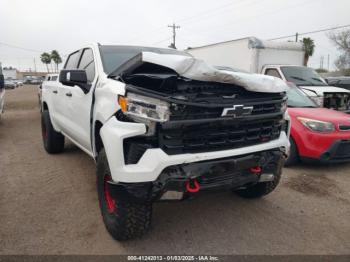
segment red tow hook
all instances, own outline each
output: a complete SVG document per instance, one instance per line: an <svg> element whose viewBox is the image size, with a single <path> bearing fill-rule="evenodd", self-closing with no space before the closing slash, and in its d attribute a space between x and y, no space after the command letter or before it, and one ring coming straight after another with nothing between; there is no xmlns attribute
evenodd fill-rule
<svg viewBox="0 0 350 262"><path fill-rule="evenodd" d="M260 174L262 170L260 166L258 166L250 168L250 172L254 174Z"/></svg>
<svg viewBox="0 0 350 262"><path fill-rule="evenodd" d="M199 191L200 190L200 186L197 180L196 179L192 179L187 181L186 180L185 185L187 192L191 193L195 193Z"/></svg>

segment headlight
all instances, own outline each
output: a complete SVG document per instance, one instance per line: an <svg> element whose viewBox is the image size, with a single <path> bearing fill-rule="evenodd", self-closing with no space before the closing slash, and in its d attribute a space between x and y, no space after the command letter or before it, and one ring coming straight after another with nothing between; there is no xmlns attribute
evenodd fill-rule
<svg viewBox="0 0 350 262"><path fill-rule="evenodd" d="M305 118L301 117L297 117L297 118L304 126L313 131L325 133L329 133L334 131L335 129L334 124L329 122L320 121L318 120Z"/></svg>
<svg viewBox="0 0 350 262"><path fill-rule="evenodd" d="M158 99L148 97L131 93L128 93L126 97L120 96L119 99L119 104L123 113L131 117L133 117L160 122L164 122L169 120L169 103L165 102Z"/></svg>
<svg viewBox="0 0 350 262"><path fill-rule="evenodd" d="M318 106L323 107L324 99L324 97L322 96L310 96L310 97Z"/></svg>

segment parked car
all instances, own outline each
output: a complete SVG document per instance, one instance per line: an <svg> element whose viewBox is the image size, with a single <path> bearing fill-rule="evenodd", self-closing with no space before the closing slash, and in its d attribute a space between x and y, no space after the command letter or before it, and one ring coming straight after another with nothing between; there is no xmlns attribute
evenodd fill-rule
<svg viewBox="0 0 350 262"><path fill-rule="evenodd" d="M350 90L350 77L343 76L341 77L329 77L325 79L328 84L334 86L342 88L349 90Z"/></svg>
<svg viewBox="0 0 350 262"><path fill-rule="evenodd" d="M296 87L292 87L287 91L288 99L288 112L292 121L290 140L291 145L290 154L285 165L290 165L294 164L300 160L317 160L323 162L342 162L350 160L350 118L348 114L330 109L318 107L313 101L303 94L303 91Z"/></svg>
<svg viewBox="0 0 350 262"><path fill-rule="evenodd" d="M13 80L5 79L5 88L8 89L14 89L18 86L17 85Z"/></svg>
<svg viewBox="0 0 350 262"><path fill-rule="evenodd" d="M29 84L36 85L37 85L41 84L43 80L41 79L43 78L33 78L29 80Z"/></svg>
<svg viewBox="0 0 350 262"><path fill-rule="evenodd" d="M18 86L16 87L23 86L23 81L15 79L12 81Z"/></svg>
<svg viewBox="0 0 350 262"><path fill-rule="evenodd" d="M279 182L285 157L289 150L289 120L286 110L286 84L282 80L268 76L220 71L185 53L176 50L147 47L94 45L70 53L59 76L59 82L44 83L42 87L42 135L44 148L50 154L63 152L66 137L97 161L97 188L101 212L107 230L116 240L124 240L140 236L150 227L153 201L166 199L179 200L194 197L199 191L222 190L233 190L243 197L252 198L261 197L273 191Z"/></svg>
<svg viewBox="0 0 350 262"><path fill-rule="evenodd" d="M254 37L249 37L241 39L223 42L200 47L190 48L186 50L194 56L203 60L210 64L242 69L248 72L274 76L279 78L287 82L291 82L304 90L303 94L308 96L316 102L320 106L350 113L350 90L329 85L319 76L315 70L303 66L304 56L304 51L302 43L296 42L265 41Z"/></svg>
<svg viewBox="0 0 350 262"><path fill-rule="evenodd" d="M42 93L42 85L44 84L48 87L50 84L50 82L56 82L58 79L58 74L47 74L44 79L44 80L38 87L38 97L39 107L41 111L41 107L42 103L41 101Z"/></svg>

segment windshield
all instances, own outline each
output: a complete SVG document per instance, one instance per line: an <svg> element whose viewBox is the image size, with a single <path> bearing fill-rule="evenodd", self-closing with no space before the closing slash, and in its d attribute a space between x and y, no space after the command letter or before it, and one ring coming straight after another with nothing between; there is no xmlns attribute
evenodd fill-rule
<svg viewBox="0 0 350 262"><path fill-rule="evenodd" d="M291 66L282 66L281 69L287 81L292 82L298 86L327 86L327 85L322 79L313 69L305 67Z"/></svg>
<svg viewBox="0 0 350 262"><path fill-rule="evenodd" d="M317 107L317 105L308 97L304 94L296 87L291 87L286 91L288 99L287 102L288 107L295 107L299 108L306 107Z"/></svg>
<svg viewBox="0 0 350 262"><path fill-rule="evenodd" d="M110 74L126 62L141 52L152 52L160 54L172 54L186 56L192 56L187 53L171 49L159 48L148 47L130 46L100 46L100 50L105 74Z"/></svg>

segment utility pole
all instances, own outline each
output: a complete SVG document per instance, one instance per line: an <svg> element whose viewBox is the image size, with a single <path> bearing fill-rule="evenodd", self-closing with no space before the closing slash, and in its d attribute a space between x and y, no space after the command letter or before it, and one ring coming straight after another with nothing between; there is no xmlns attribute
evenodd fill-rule
<svg viewBox="0 0 350 262"><path fill-rule="evenodd" d="M327 66L328 72L330 70L330 66L329 68L330 64L330 54L328 54L327 59Z"/></svg>
<svg viewBox="0 0 350 262"><path fill-rule="evenodd" d="M298 42L298 35L299 37L298 31L295 36L295 42Z"/></svg>
<svg viewBox="0 0 350 262"><path fill-rule="evenodd" d="M168 27L172 28L173 32L173 41L170 45L169 47L175 49L176 49L176 44L175 46L176 40L176 29L179 29L180 27L181 26L176 26L174 22L173 25L168 25Z"/></svg>
<svg viewBox="0 0 350 262"><path fill-rule="evenodd" d="M34 60L34 72L37 72L36 64L35 57Z"/></svg>
<svg viewBox="0 0 350 262"><path fill-rule="evenodd" d="M324 56L321 56L320 59L320 69L323 69Z"/></svg>

